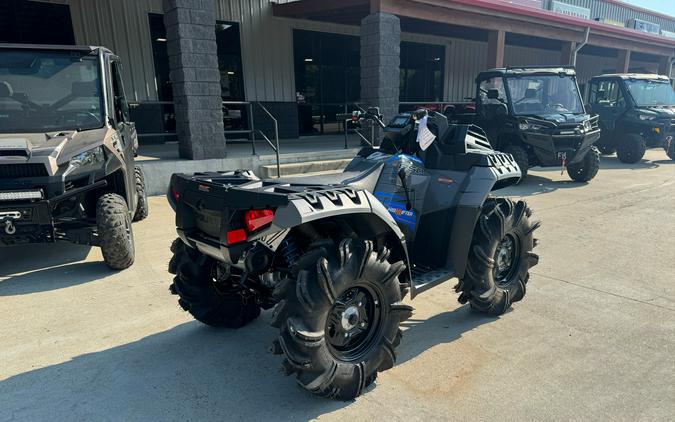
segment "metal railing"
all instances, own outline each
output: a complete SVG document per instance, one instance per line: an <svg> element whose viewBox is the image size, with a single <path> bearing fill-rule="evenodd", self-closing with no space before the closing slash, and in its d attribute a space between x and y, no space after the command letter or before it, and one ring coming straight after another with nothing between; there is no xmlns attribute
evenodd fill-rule
<svg viewBox="0 0 675 422"><path fill-rule="evenodd" d="M275 152L276 156L277 178L281 178L280 169L279 144L279 139L278 122L276 118L271 114L267 108L263 106L259 101L257 104L267 115L273 122L274 127L275 139L275 143L274 145L261 129L259 132L261 136L262 135L269 145ZM255 141L251 142L254 146ZM255 148L254 153L255 155ZM255 138L255 136L252 137Z"/></svg>

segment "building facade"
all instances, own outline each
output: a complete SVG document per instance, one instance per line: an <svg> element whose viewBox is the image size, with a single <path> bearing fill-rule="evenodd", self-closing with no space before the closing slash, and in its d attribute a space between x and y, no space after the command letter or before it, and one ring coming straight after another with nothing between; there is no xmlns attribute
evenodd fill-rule
<svg viewBox="0 0 675 422"><path fill-rule="evenodd" d="M280 138L336 133L345 129L335 115L353 109L356 103L379 105L387 115L415 105L465 101L474 95L474 79L477 73L490 67L525 65L576 65L581 87L593 76L603 73L629 71L671 74L675 47L675 18L631 7L615 0L525 0L511 1L483 0L149 0L5 0L0 8L0 42L18 42L104 45L119 54L124 64L124 83L143 144L178 139L185 158L221 157L227 153L222 133L228 139L249 136L252 124L270 134L270 123L259 103L278 118ZM39 28L48 17L50 29L59 28L60 32L24 29Z"/></svg>

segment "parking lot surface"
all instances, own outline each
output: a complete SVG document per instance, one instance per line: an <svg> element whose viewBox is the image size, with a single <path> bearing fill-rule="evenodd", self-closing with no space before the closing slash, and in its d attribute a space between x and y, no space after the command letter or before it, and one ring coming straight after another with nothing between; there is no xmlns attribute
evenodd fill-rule
<svg viewBox="0 0 675 422"><path fill-rule="evenodd" d="M182 311L168 291L169 244L175 237L172 212L163 197L152 198L150 218L134 225L137 257L133 268L116 274L102 264L100 250L68 245L39 245L0 249L0 421L65 420L75 421L222 420L489 420L675 420L675 164L660 150L650 150L641 164L623 165L613 157L603 158L600 174L588 184L573 183L557 169L533 169L525 183L502 191L527 200L543 224L538 231L540 264L533 268L526 298L501 318L482 317L457 303L451 281L412 300L416 313L406 324L396 367L381 374L373 388L353 402L338 402L312 397L278 371L282 359L267 352L275 332L269 325L270 311L242 330L216 330L199 324Z"/></svg>

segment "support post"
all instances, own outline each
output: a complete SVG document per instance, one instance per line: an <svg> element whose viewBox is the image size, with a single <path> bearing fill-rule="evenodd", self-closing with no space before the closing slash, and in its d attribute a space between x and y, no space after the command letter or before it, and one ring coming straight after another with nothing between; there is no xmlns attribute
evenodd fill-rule
<svg viewBox="0 0 675 422"><path fill-rule="evenodd" d="M176 119L176 128L179 145L179 153L182 158L195 159L222 158L226 156L219 68L215 32L215 7L214 0L164 0L164 21L167 32L167 45Z"/></svg>
<svg viewBox="0 0 675 422"><path fill-rule="evenodd" d="M561 59L561 65L575 65L576 59L576 53L577 43L573 41L562 42Z"/></svg>
<svg viewBox="0 0 675 422"><path fill-rule="evenodd" d="M488 68L499 68L504 67L505 34L505 31L501 30L490 30L488 33L488 53L487 62Z"/></svg>
<svg viewBox="0 0 675 422"><path fill-rule="evenodd" d="M398 17L391 14L378 12L365 17L361 23L361 34L360 38L361 48L361 103L362 107L376 106L380 107L380 111L386 122L398 113L399 103L400 69L400 48L401 36L400 21Z"/></svg>
<svg viewBox="0 0 675 422"><path fill-rule="evenodd" d="M658 74L661 75L665 75L669 77L670 77L671 73L672 61L672 57L662 56L659 59Z"/></svg>
<svg viewBox="0 0 675 422"><path fill-rule="evenodd" d="M617 70L616 68L617 73L628 73L630 65L631 51L629 50L619 50L618 54L617 63Z"/></svg>

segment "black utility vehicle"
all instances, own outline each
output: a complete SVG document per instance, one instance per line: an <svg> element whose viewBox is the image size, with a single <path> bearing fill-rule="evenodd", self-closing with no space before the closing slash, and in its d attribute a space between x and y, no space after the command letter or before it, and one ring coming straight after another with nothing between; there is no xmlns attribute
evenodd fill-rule
<svg viewBox="0 0 675 422"><path fill-rule="evenodd" d="M600 118L599 123L603 134L597 145L602 153L610 154L616 151L618 159L625 163L634 163L643 158L646 148L663 146L671 159L675 159L675 147L672 140L675 135L675 90L667 77L653 74L607 74L592 78L589 84L588 103L593 112L598 114Z"/></svg>
<svg viewBox="0 0 675 422"><path fill-rule="evenodd" d="M135 127L129 118L129 111L123 90L119 58L104 47L16 45L0 44L0 246L65 241L101 247L105 262L113 269L125 269L134 263L134 242L131 222L146 218L149 212L141 168L134 166L137 138Z"/></svg>
<svg viewBox="0 0 675 422"><path fill-rule="evenodd" d="M601 137L596 118L585 112L573 67L519 67L493 69L482 72L477 76L476 105L476 114L473 122L484 129L491 144L495 149L512 154L520 166L524 179L530 166L558 166L566 169L569 176L576 181L585 182L594 178L599 168L599 151L592 145Z"/></svg>
<svg viewBox="0 0 675 422"><path fill-rule="evenodd" d="M171 291L179 296L179 305L201 322L214 326L239 327L258 317L261 309L273 308L272 325L280 330L272 346L273 353L286 355L282 368L287 375L295 374L300 385L315 394L342 399L357 397L375 380L378 372L393 367L402 334L399 324L410 316L413 308L401 302L410 290L411 297L452 278L460 279L455 287L461 303L469 302L475 310L499 315L524 296L530 267L536 264L534 230L539 226L525 202L490 196L490 192L517 182L521 173L511 155L493 151L481 130L469 125L449 125L444 115L423 111L398 115L384 128L376 108L359 117L372 119L384 129L385 138L380 148L363 148L343 173L309 178L260 180L250 171L172 175L168 196L175 213L179 238L173 243L169 271L175 275ZM422 152L416 141L420 118L438 138Z"/></svg>

